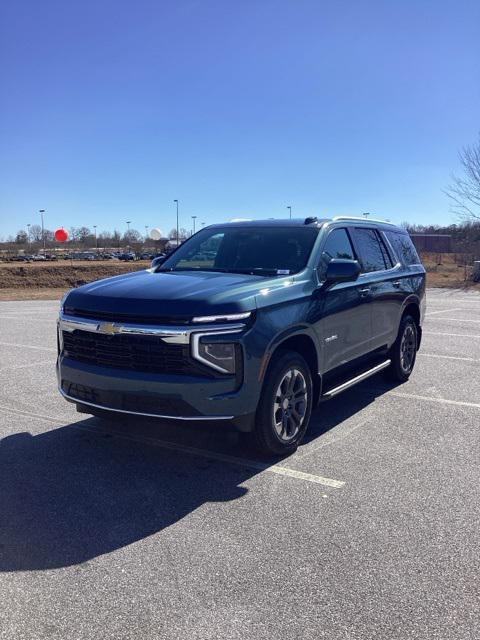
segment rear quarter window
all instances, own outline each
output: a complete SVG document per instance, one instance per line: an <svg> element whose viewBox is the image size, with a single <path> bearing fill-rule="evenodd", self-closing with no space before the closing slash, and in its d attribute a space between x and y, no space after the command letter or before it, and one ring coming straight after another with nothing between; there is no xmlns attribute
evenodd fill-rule
<svg viewBox="0 0 480 640"><path fill-rule="evenodd" d="M405 233L390 231L386 231L385 234L399 260L408 266L421 264L421 261L410 237Z"/></svg>

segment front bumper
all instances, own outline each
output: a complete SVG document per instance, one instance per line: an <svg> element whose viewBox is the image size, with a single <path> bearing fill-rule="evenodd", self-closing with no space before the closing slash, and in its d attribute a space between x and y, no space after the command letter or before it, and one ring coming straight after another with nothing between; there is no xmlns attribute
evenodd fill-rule
<svg viewBox="0 0 480 640"><path fill-rule="evenodd" d="M133 333L138 329L139 334L146 335L149 329L164 340L193 345L198 334L228 335L228 339L241 345L243 356L243 375L240 381L234 376L214 377L142 372L85 363L68 357L62 350L62 331L101 331L104 323L84 320L61 315L59 322L59 354L57 364L58 387L65 400L97 410L105 410L120 413L184 421L231 420L254 414L258 401L258 361L245 355L244 342L249 330L245 325L221 325L190 327L152 327L128 325L114 325L117 333Z"/></svg>

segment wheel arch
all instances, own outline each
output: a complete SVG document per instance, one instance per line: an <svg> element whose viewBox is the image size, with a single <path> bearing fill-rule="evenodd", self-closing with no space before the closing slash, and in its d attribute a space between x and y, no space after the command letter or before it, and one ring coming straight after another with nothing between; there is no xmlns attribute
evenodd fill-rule
<svg viewBox="0 0 480 640"><path fill-rule="evenodd" d="M321 392L321 377L319 373L319 357L317 344L313 336L303 330L300 330L294 333L284 334L273 341L264 357L264 361L261 368L259 381L263 383L266 374L273 357L281 350L291 350L297 352L304 358L308 365L311 373L313 389L313 406L316 406L319 400Z"/></svg>

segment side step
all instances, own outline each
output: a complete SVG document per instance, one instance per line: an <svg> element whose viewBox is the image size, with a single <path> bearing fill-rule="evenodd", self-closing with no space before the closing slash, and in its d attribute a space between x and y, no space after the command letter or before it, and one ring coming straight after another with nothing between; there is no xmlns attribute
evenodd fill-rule
<svg viewBox="0 0 480 640"><path fill-rule="evenodd" d="M357 384L381 371L386 368L391 364L391 360L388 359L373 367L367 370L335 387L327 391L322 395L322 399L329 399L339 394Z"/></svg>

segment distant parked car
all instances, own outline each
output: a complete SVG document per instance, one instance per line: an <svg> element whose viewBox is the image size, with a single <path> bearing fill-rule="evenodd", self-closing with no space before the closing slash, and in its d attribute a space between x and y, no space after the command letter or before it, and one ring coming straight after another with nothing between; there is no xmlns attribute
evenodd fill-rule
<svg viewBox="0 0 480 640"><path fill-rule="evenodd" d="M132 261L136 260L136 256L135 253L131 252L128 252L126 253L121 254L117 257L121 260L126 261Z"/></svg>
<svg viewBox="0 0 480 640"><path fill-rule="evenodd" d="M33 261L45 261L46 259L45 255L39 254L35 255L33 255L32 258Z"/></svg>

